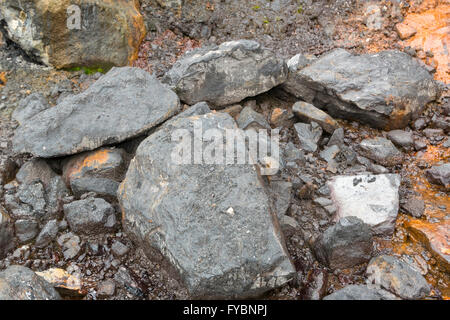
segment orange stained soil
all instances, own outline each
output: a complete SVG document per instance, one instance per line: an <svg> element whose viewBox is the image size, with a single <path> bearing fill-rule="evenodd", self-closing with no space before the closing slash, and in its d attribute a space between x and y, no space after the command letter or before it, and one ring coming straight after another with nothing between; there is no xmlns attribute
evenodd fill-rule
<svg viewBox="0 0 450 320"><path fill-rule="evenodd" d="M400 254L406 254L417 257L424 251L430 253L430 258L426 263L428 266L428 273L424 276L434 287L438 288L443 298L447 300L450 296L450 219L449 221L450 198L444 187L430 184L424 175L424 171L417 167L418 163L426 163L429 165L435 165L441 162L447 162L450 157L450 150L441 146L433 146L429 145L425 153L417 153L410 159L406 169L413 185L413 189L425 203L425 209L424 216L420 219L415 219L401 213L397 221L396 233L392 242L392 248L395 253Z"/></svg>
<svg viewBox="0 0 450 320"><path fill-rule="evenodd" d="M5 85L7 81L6 76L6 72L0 72L0 88Z"/></svg>
<svg viewBox="0 0 450 320"><path fill-rule="evenodd" d="M450 85L450 0L445 0L439 1L427 0L422 3L422 8L428 8L421 12L417 13L409 13L401 24L404 28L408 28L416 32L410 39L405 39L404 44L411 47L424 52L432 52L434 56L428 57L425 55L420 56L425 63L436 66L435 79Z"/></svg>

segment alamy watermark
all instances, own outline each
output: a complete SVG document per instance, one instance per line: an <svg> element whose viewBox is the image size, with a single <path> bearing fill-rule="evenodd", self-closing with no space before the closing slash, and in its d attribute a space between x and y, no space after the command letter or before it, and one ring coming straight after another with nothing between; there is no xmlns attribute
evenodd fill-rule
<svg viewBox="0 0 450 320"><path fill-rule="evenodd" d="M177 143L171 153L171 160L173 164L180 165L204 164L213 165L240 165L249 164L254 165L259 164L261 175L272 175L277 173L280 167L279 146L279 129L270 130L270 136L267 130L263 129L257 130L225 129L211 128L203 131L202 123L199 119L193 122L193 130L183 129L177 129L173 131L171 137L172 141Z"/></svg>

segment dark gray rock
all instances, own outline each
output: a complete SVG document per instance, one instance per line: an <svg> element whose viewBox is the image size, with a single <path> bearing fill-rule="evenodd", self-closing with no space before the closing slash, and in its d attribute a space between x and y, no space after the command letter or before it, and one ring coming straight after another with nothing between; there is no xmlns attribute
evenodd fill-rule
<svg viewBox="0 0 450 320"><path fill-rule="evenodd" d="M381 165L386 166L392 166L397 165L402 163L403 159L403 154L395 147L391 141L381 137L377 137L372 139L366 139L360 142L357 146L357 150L361 155L370 159Z"/></svg>
<svg viewBox="0 0 450 320"><path fill-rule="evenodd" d="M84 193L94 192L97 196L106 198L108 199L115 198L120 183L116 181L110 179L102 178L96 178L88 177L86 178L77 178L72 180L71 184L71 188L73 193L75 197L80 198Z"/></svg>
<svg viewBox="0 0 450 320"><path fill-rule="evenodd" d="M276 57L273 52L260 46L257 42L246 40L239 40L223 43L218 46L196 49L185 54L165 75L163 81L169 84L177 93L182 101L190 105L204 101L215 107L219 107L237 103L248 97L252 97L269 90L285 81L287 77L288 71L286 64L283 60Z"/></svg>
<svg viewBox="0 0 450 320"><path fill-rule="evenodd" d="M410 215L416 218L421 218L425 210L425 202L421 199L412 196L405 199L403 204L401 205L402 209L408 213Z"/></svg>
<svg viewBox="0 0 450 320"><path fill-rule="evenodd" d="M0 156L0 185L2 185L8 183L12 180L13 180L16 174L17 170L17 166L15 162L11 157L5 156Z"/></svg>
<svg viewBox="0 0 450 320"><path fill-rule="evenodd" d="M329 162L333 160L339 154L340 150L340 149L337 145L334 145L327 147L319 153L320 158L327 162Z"/></svg>
<svg viewBox="0 0 450 320"><path fill-rule="evenodd" d="M399 195L398 191L400 184L400 176L393 174L382 174L378 175L336 176L328 182L331 192L332 199L337 209L335 221L339 221L342 217L356 216L371 227L375 234L389 236L393 234L399 207Z"/></svg>
<svg viewBox="0 0 450 320"><path fill-rule="evenodd" d="M444 163L446 164L435 166L434 166L430 169L425 171L427 177L429 181L435 184L446 186L448 188L450 185L450 163Z"/></svg>
<svg viewBox="0 0 450 320"><path fill-rule="evenodd" d="M35 181L25 184L20 185L16 196L21 202L30 206L33 210L33 214L39 218L43 217L45 215L46 201L45 196L45 192L44 188L42 184L39 180L35 180Z"/></svg>
<svg viewBox="0 0 450 320"><path fill-rule="evenodd" d="M73 154L88 150L93 150L101 146L120 142L140 135L174 115L180 111L180 106L178 98L175 93L165 87L153 76L141 69L128 67L113 68L85 91L80 94L66 98L57 106L44 111L25 122L16 130L13 141L13 148L16 152L33 154L40 157L53 157Z"/></svg>
<svg viewBox="0 0 450 320"><path fill-rule="evenodd" d="M190 293L194 297L245 297L258 295L268 290L282 285L291 280L295 272L284 246L280 229L273 222L277 219L254 165L238 165L176 164L171 156L179 143L170 139L173 132L178 129L187 130L186 134L192 135L195 121L201 121L203 130L214 129L221 131L238 128L232 119L227 113L210 113L201 116L181 117L163 126L141 143L118 192L119 201L122 208L124 229L133 240L141 245L148 256L156 259L161 253L179 273Z"/></svg>
<svg viewBox="0 0 450 320"><path fill-rule="evenodd" d="M393 293L398 296L404 299L422 299L430 293L430 286L422 275L405 262L394 257L386 255L382 255L372 259L369 264L366 271L367 279L367 283L378 285L382 288Z"/></svg>
<svg viewBox="0 0 450 320"><path fill-rule="evenodd" d="M294 104L292 109L294 113L300 120L304 121L309 122L313 121L317 123L327 132L331 134L339 127L338 123L329 115L323 111L315 107L314 105L302 101Z"/></svg>
<svg viewBox="0 0 450 320"><path fill-rule="evenodd" d="M44 220L55 219L62 210L62 202L64 198L70 195L70 193L65 184L61 176L55 176L50 180L50 184L48 185L46 194L47 196L47 205L46 210L47 212Z"/></svg>
<svg viewBox="0 0 450 320"><path fill-rule="evenodd" d="M263 115L255 111L249 106L246 106L241 112L237 119L237 123L239 127L240 128L244 130L249 129L256 129L254 130L262 129L266 129L270 130L270 126L269 124Z"/></svg>
<svg viewBox="0 0 450 320"><path fill-rule="evenodd" d="M12 118L21 124L23 123L37 114L51 107L50 106L47 101L42 94L38 93L33 93L28 96L20 101L17 107L12 114Z"/></svg>
<svg viewBox="0 0 450 320"><path fill-rule="evenodd" d="M13 224L9 216L4 208L0 204L0 259L3 259L8 253L14 249L14 229Z"/></svg>
<svg viewBox="0 0 450 320"><path fill-rule="evenodd" d="M28 268L22 266L12 265L0 273L0 300L61 300L60 296L53 286Z"/></svg>
<svg viewBox="0 0 450 320"><path fill-rule="evenodd" d="M402 147L407 150L409 150L413 147L414 143L413 133L411 132L400 130L393 130L389 132L388 131L387 137L397 146Z"/></svg>
<svg viewBox="0 0 450 320"><path fill-rule="evenodd" d="M311 124L301 123L297 123L293 126L297 134L302 150L309 152L315 152L317 149L317 144L321 137L323 132L322 128L316 123L312 122Z"/></svg>
<svg viewBox="0 0 450 320"><path fill-rule="evenodd" d="M327 146L331 146L336 145L341 148L344 144L344 130L343 128L339 128L334 131L327 144Z"/></svg>
<svg viewBox="0 0 450 320"><path fill-rule="evenodd" d="M366 167L367 171L378 174L386 173L390 173L388 169L384 167L373 163L373 162L366 158L361 156L357 156L357 162L362 165Z"/></svg>
<svg viewBox="0 0 450 320"><path fill-rule="evenodd" d="M35 246L38 248L43 248L50 244L56 237L59 229L58 228L58 224L57 220L50 220L44 227L39 234L35 242Z"/></svg>
<svg viewBox="0 0 450 320"><path fill-rule="evenodd" d="M41 181L45 188L49 186L51 181L57 174L55 173L44 159L33 159L33 160L26 162L19 170L16 175L16 179L19 183L23 184L27 184L32 182L37 179Z"/></svg>
<svg viewBox="0 0 450 320"><path fill-rule="evenodd" d="M370 287L366 285L349 285L323 298L323 300L398 300L398 298L386 291L381 289L374 286Z"/></svg>
<svg viewBox="0 0 450 320"><path fill-rule="evenodd" d="M270 193L273 198L275 210L279 219L286 214L291 202L292 196L292 188L293 186L291 182L287 181L271 180L270 183Z"/></svg>
<svg viewBox="0 0 450 320"><path fill-rule="evenodd" d="M418 151L422 150L427 149L427 143L426 139L416 139L414 142L414 148L417 152Z"/></svg>
<svg viewBox="0 0 450 320"><path fill-rule="evenodd" d="M15 232L16 236L20 242L21 243L23 244L29 242L35 238L38 235L39 231L39 226L37 221L33 220L17 220L14 225L15 227Z"/></svg>
<svg viewBox="0 0 450 320"><path fill-rule="evenodd" d="M420 114L427 103L436 99L439 95L438 88L431 75L418 61L407 54L397 51L385 51L374 54L354 55L342 49L336 49L318 59L307 66L296 71L289 79L296 79L289 84L284 89L305 101L327 111L331 116L360 121L376 127L395 129L405 127L409 122Z"/></svg>
<svg viewBox="0 0 450 320"><path fill-rule="evenodd" d="M369 226L359 219L355 217L349 216L341 219L333 226L328 228L314 243L314 251L317 259L331 269L345 269L369 261L371 257L373 239L372 238L372 233Z"/></svg>
<svg viewBox="0 0 450 320"><path fill-rule="evenodd" d="M111 204L100 198L87 197L87 199L75 201L68 204L64 205L64 215L72 231L78 234L94 235L100 233L105 233L113 231L115 224L115 211Z"/></svg>
<svg viewBox="0 0 450 320"><path fill-rule="evenodd" d="M289 71L288 79L281 86L285 91L293 95L298 98L304 99L304 100L312 102L314 98L314 92L311 91L306 87L302 78L297 78L298 72L312 63L318 59L315 56L311 55L297 54L287 61L287 64ZM304 95L308 92L311 92L310 96Z"/></svg>

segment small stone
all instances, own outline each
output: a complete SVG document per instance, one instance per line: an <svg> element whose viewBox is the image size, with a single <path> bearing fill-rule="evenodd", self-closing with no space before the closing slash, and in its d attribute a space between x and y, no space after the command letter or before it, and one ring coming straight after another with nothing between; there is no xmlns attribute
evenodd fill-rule
<svg viewBox="0 0 450 320"><path fill-rule="evenodd" d="M394 130L388 132L387 136L394 144L407 150L410 150L414 144L414 140L412 132L409 132L401 130Z"/></svg>
<svg viewBox="0 0 450 320"><path fill-rule="evenodd" d="M56 175L56 174L51 168L45 160L41 159L34 159L27 162L21 167L17 173L16 178L17 181L22 184L27 184L32 182L38 178L45 188L49 185L51 181Z"/></svg>
<svg viewBox="0 0 450 320"><path fill-rule="evenodd" d="M367 283L377 285L386 290L391 292L404 299L422 299L430 293L430 286L422 275L411 267L410 265L394 257L386 255L382 255L372 259L369 264L366 271L367 279Z"/></svg>
<svg viewBox="0 0 450 320"><path fill-rule="evenodd" d="M125 256L129 251L129 249L126 245L119 241L114 241L114 242L111 247L112 252L115 256L120 258L121 257Z"/></svg>
<svg viewBox="0 0 450 320"><path fill-rule="evenodd" d="M323 111L317 108L311 104L304 102L298 102L294 104L293 109L294 114L301 120L309 122L313 121L317 123L327 132L331 134L339 127L338 123L331 117Z"/></svg>
<svg viewBox="0 0 450 320"><path fill-rule="evenodd" d="M97 292L99 298L106 298L114 295L116 288L115 282L113 280L109 279L104 281L103 281L98 285Z"/></svg>
<svg viewBox="0 0 450 320"><path fill-rule="evenodd" d="M294 116L289 110L279 108L275 108L272 112L270 120L270 123L275 127L289 127L293 124Z"/></svg>
<svg viewBox="0 0 450 320"><path fill-rule="evenodd" d="M296 123L294 126L300 145L302 149L308 152L315 152L317 149L317 144L321 137L323 132L321 127L317 123L313 122L311 124L301 123Z"/></svg>
<svg viewBox="0 0 450 320"><path fill-rule="evenodd" d="M244 130L251 129L256 129L254 130L263 129L269 129L270 131L270 126L267 121L263 115L255 111L250 107L245 107L242 111L237 119L237 123L239 127L240 128Z"/></svg>
<svg viewBox="0 0 450 320"><path fill-rule="evenodd" d="M276 214L280 218L285 215L290 205L292 197L292 188L293 186L291 182L285 181L278 181L272 180L270 184L271 195L273 196Z"/></svg>
<svg viewBox="0 0 450 320"><path fill-rule="evenodd" d="M412 196L405 199L404 204L401 205L402 209L408 213L410 215L416 218L421 218L425 210L425 202L421 199Z"/></svg>
<svg viewBox="0 0 450 320"><path fill-rule="evenodd" d="M327 146L331 146L336 145L341 148L344 144L344 130L343 128L339 128L334 131L327 144Z"/></svg>
<svg viewBox="0 0 450 320"><path fill-rule="evenodd" d="M7 254L14 249L14 229L12 221L4 208L0 204L0 259L3 259Z"/></svg>
<svg viewBox="0 0 450 320"><path fill-rule="evenodd" d="M17 220L14 225L15 227L15 232L17 237L21 243L26 243L34 239L37 235L39 231L39 227L37 222L33 220Z"/></svg>
<svg viewBox="0 0 450 320"><path fill-rule="evenodd" d="M57 220L50 220L44 227L38 236L36 240L35 245L37 248L43 248L48 245L56 238L58 231L58 224Z"/></svg>
<svg viewBox="0 0 450 320"><path fill-rule="evenodd" d="M320 153L320 158L327 162L329 162L333 160L339 153L340 152L340 148L336 145L331 145L333 146L327 147L322 151Z"/></svg>
<svg viewBox="0 0 450 320"><path fill-rule="evenodd" d="M343 217L333 226L327 229L314 243L314 250L317 258L324 264L332 269L345 269L369 261L371 257L372 245L372 233L368 225L356 217Z"/></svg>
<svg viewBox="0 0 450 320"><path fill-rule="evenodd" d="M69 260L75 258L79 253L81 249L80 244L80 238L77 236L71 233L67 233L60 236L57 241L59 245L63 248L63 252L65 260Z"/></svg>
<svg viewBox="0 0 450 320"><path fill-rule="evenodd" d="M362 155L384 166L392 166L397 165L402 163L403 159L403 154L394 146L392 142L386 139L379 137L376 138L363 140L357 147L357 151Z"/></svg>
<svg viewBox="0 0 450 320"><path fill-rule="evenodd" d="M82 291L82 282L79 276L75 274L69 274L66 270L58 268L52 268L42 272L36 272L36 274L40 276L44 279L59 291L62 296L81 296L85 295Z"/></svg>
<svg viewBox="0 0 450 320"><path fill-rule="evenodd" d="M450 163L444 163L446 164L435 166L434 166L430 169L425 172L426 176L430 182L434 183L435 184L445 186L447 189L450 188Z"/></svg>
<svg viewBox="0 0 450 320"><path fill-rule="evenodd" d="M423 150L427 148L427 144L426 140L422 139L416 139L414 142L414 147L416 151L418 151Z"/></svg>
<svg viewBox="0 0 450 320"><path fill-rule="evenodd" d="M411 37L417 33L417 30L413 27L405 23L398 23L397 25L396 23L395 29L400 38L400 39L405 40Z"/></svg>

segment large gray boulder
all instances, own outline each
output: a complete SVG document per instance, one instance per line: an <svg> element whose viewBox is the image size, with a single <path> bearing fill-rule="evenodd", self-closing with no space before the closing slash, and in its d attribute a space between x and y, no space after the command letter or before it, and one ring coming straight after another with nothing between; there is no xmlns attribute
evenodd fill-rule
<svg viewBox="0 0 450 320"><path fill-rule="evenodd" d="M328 182L332 199L337 209L335 220L338 221L343 217L354 216L360 219L365 223L369 225L374 233L378 235L391 236L394 230L399 208L399 195L398 191L400 184L400 176L395 174L382 174L378 175L336 176Z"/></svg>
<svg viewBox="0 0 450 320"><path fill-rule="evenodd" d="M125 67L121 68L114 68L81 94L68 97L55 107L46 110L26 121L16 130L13 141L13 150L22 153L31 153L36 156L43 157L53 157L73 154L120 142L130 138L138 136L166 120L180 111L179 100L175 93L165 87L153 76L138 68Z"/></svg>
<svg viewBox="0 0 450 320"><path fill-rule="evenodd" d="M220 107L239 102L245 98L254 96L267 91L285 81L288 74L286 63L281 59L277 58L272 51L264 48L257 42L248 40L240 40L222 43L218 46L202 48L191 51L184 55L166 74L163 81L169 84L177 93L182 101L190 105L203 101L208 102L211 106Z"/></svg>
<svg viewBox="0 0 450 320"><path fill-rule="evenodd" d="M22 123L37 114L51 107L50 106L47 101L42 94L38 93L33 93L20 101L17 107L12 114L12 119L16 120L17 122Z"/></svg>
<svg viewBox="0 0 450 320"><path fill-rule="evenodd" d="M402 128L421 113L427 103L436 99L439 94L439 89L432 76L418 61L407 54L397 51L385 51L373 54L354 55L343 49L336 49L316 60L312 60L303 68L299 68L290 75L288 82L284 85L284 89L295 96L326 110L331 116L360 121L376 127L393 129Z"/></svg>
<svg viewBox="0 0 450 320"><path fill-rule="evenodd" d="M122 209L124 229L134 241L140 244L150 258L159 258L161 253L178 272L193 297L215 297L238 298L254 296L284 284L293 278L295 271L285 248L283 239L274 211L256 168L252 165L240 165L176 164L171 156L179 145L178 141L172 141L171 136L177 129L184 129L186 136L192 135L195 121L201 123L203 130L213 129L224 134L224 130L238 128L231 116L225 113L206 113L208 114L173 118L141 143L118 192L119 201Z"/></svg>
<svg viewBox="0 0 450 320"><path fill-rule="evenodd" d="M44 279L28 268L16 265L12 265L0 273L0 300L61 300L60 296L53 286L46 281Z"/></svg>

